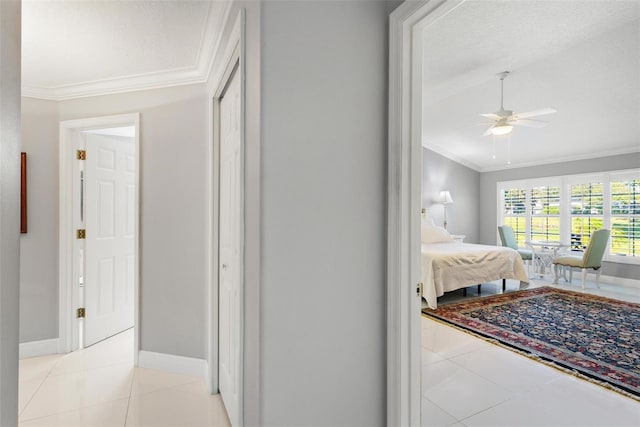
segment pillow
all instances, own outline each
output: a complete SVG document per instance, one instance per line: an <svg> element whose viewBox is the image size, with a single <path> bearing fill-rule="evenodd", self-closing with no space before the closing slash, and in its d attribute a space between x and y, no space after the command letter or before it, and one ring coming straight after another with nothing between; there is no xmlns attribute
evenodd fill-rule
<svg viewBox="0 0 640 427"><path fill-rule="evenodd" d="M428 225L429 226L435 226L435 224L433 218L427 217L424 214L422 217L422 226Z"/></svg>
<svg viewBox="0 0 640 427"><path fill-rule="evenodd" d="M450 242L455 241L448 232L448 231L441 227L434 226L423 224L421 232L422 243L433 243Z"/></svg>

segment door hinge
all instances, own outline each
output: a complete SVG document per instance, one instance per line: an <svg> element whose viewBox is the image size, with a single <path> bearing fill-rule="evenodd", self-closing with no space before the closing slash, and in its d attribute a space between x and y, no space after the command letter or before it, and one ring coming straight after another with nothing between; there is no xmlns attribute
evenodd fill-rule
<svg viewBox="0 0 640 427"><path fill-rule="evenodd" d="M86 160L86 151L84 150L77 150L76 153L76 158L79 160Z"/></svg>
<svg viewBox="0 0 640 427"><path fill-rule="evenodd" d="M77 229L76 232L76 238L79 239L85 239L86 235L86 233L85 229Z"/></svg>
<svg viewBox="0 0 640 427"><path fill-rule="evenodd" d="M418 283L416 290L418 296L422 297L423 295L423 283Z"/></svg>
<svg viewBox="0 0 640 427"><path fill-rule="evenodd" d="M76 316L78 319L83 318L85 318L85 308L78 308L77 311Z"/></svg>

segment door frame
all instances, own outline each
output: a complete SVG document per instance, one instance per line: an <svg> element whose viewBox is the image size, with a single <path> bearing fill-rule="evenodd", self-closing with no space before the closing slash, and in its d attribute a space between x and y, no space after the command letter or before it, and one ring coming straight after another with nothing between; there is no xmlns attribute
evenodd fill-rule
<svg viewBox="0 0 640 427"><path fill-rule="evenodd" d="M241 172L241 209L244 219L241 224L241 249L243 254L239 268L241 273L240 300L240 322L239 335L240 345L239 352L241 360L239 366L239 425L243 425L244 415L244 377L245 307L245 270L244 249L246 245L244 232L247 215L245 211L245 175L246 171L245 160L246 134L245 130L246 118L246 83L245 9L240 9L235 19L220 61L224 64L220 76L213 86L211 110L212 118L211 137L211 147L209 157L209 181L210 185L208 215L210 233L208 237L208 297L207 366L206 383L210 393L219 393L219 232L220 200L219 196L220 174L220 102L228 83L234 72L239 73L240 82Z"/></svg>
<svg viewBox="0 0 640 427"><path fill-rule="evenodd" d="M125 114L63 121L60 122L59 157L59 330L58 353L66 353L79 349L79 326L75 316L75 309L80 305L78 284L79 276L77 250L75 235L74 204L78 196L74 181L77 167L75 137L80 131L112 127L135 126L135 178L134 253L135 257L134 264L134 365L138 365L139 339L139 250L140 245L139 232L140 212L139 205L140 183L140 113Z"/></svg>
<svg viewBox="0 0 640 427"><path fill-rule="evenodd" d="M389 25L389 114L388 193L387 286L387 425L420 426L421 398L421 329L420 314L412 312L416 296L416 288L421 280L420 235L422 176L422 72L423 68L422 41L422 32L464 2L464 0L407 0L391 13Z"/></svg>
<svg viewBox="0 0 640 427"><path fill-rule="evenodd" d="M216 122L220 123L222 107L221 102L232 79L238 77L240 88L240 118L239 179L239 213L241 218L239 229L239 263L237 267L239 278L238 303L239 307L238 312L238 353L240 360L238 360L238 375L236 379L238 387L238 414L231 414L227 410L230 420L236 417L238 427L243 425L243 390L244 372L243 365L244 343L244 242L245 235L244 216L245 207L244 196L245 191L244 180L244 129L243 122L244 112L242 76L239 67L239 49L236 49L231 61L225 70L225 77L222 84L216 92L214 107L214 115ZM220 130L222 126L217 126L214 134L217 140L217 149L220 154L222 140ZM220 162L221 156L217 156L218 180L217 191L220 195L221 167ZM215 307L219 316L220 310L220 270L218 270L217 280L218 294L218 305ZM220 230L220 212L223 207L218 196L218 230ZM217 252L216 263L220 265L220 238L217 242ZM218 389L219 387L220 367L219 352L218 353ZM218 338L220 335L220 328L221 324L218 317ZM218 340L218 350L220 345Z"/></svg>

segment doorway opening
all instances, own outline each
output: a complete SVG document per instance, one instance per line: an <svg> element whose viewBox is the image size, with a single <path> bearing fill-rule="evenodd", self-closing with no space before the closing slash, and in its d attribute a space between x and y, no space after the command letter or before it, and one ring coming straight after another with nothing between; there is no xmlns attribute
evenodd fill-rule
<svg viewBox="0 0 640 427"><path fill-rule="evenodd" d="M389 131L387 269L387 425L421 425L421 306L422 296L420 242L422 206L422 140L423 106L422 93L423 57L422 53L423 45L422 35L425 27L434 23L460 5L463 1L438 1L422 0L413 2L404 2L390 14L389 71Z"/></svg>
<svg viewBox="0 0 640 427"><path fill-rule="evenodd" d="M139 114L123 115L64 121L60 125L60 302L59 325L60 329L59 352L66 353L86 347L133 328L134 364L138 365L138 311L139 291L138 268L139 228Z"/></svg>

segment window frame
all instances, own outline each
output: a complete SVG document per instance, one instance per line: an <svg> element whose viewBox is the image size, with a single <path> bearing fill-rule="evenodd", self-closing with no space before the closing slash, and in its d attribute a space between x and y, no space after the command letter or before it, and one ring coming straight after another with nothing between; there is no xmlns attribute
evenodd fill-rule
<svg viewBox="0 0 640 427"><path fill-rule="evenodd" d="M640 173L628 170L626 171L611 172L609 178L607 185L607 190L608 205L606 209L608 213L608 227L612 232L612 240L613 238L612 218L617 217L634 217L640 219L640 213L630 213L626 215L620 214L614 215L612 211L612 200L611 200L613 193L612 183L622 181L640 180ZM611 247L612 241L609 246L608 254L613 262L630 263L640 264L640 254L633 256L611 254ZM627 259L628 258L632 260L637 259L637 262L632 262L618 261Z"/></svg>
<svg viewBox="0 0 640 427"><path fill-rule="evenodd" d="M560 241L565 244L570 244L571 236L571 209L566 207L571 205L571 185L586 184L593 182L601 182L603 186L603 198L602 227L611 230L611 218L619 215L613 215L611 208L612 182L635 180L640 179L640 169L626 169L613 171L594 173L554 176L496 182L497 208L497 225L504 224L504 219L511 215L505 215L505 205L502 191L513 189L524 189L526 194L525 209L525 241L531 241L532 219L541 215L533 215L531 203L531 189L544 186L560 188L560 221L559 225ZM632 256L612 254L612 242L610 238L603 260L609 262L624 264L633 264L640 265L640 255ZM499 237L496 230L496 243L500 242ZM640 215L630 214L639 217Z"/></svg>
<svg viewBox="0 0 640 427"><path fill-rule="evenodd" d="M528 240L533 240L532 237L534 229L534 219L541 218L557 218L558 224L558 241L562 241L563 236L562 211L561 213L562 201L561 195L562 193L562 184L555 179L550 182L545 180L543 184L531 185L527 190L527 196L529 200L528 204L530 211L528 215L530 223L529 229ZM559 202L558 210L559 210L558 214L542 213L534 213L533 208L533 189L556 188L558 189L558 204ZM556 241L552 239L545 239L543 240ZM546 234L549 235L548 228Z"/></svg>

